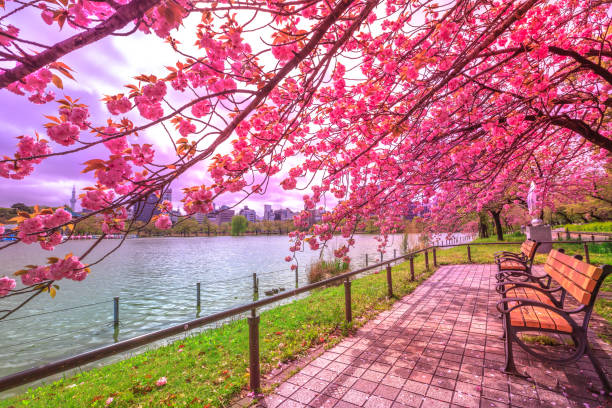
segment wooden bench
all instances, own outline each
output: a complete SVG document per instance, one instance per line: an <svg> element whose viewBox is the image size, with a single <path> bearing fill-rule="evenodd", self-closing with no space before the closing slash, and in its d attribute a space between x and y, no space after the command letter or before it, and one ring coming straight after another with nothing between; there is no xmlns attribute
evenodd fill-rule
<svg viewBox="0 0 612 408"><path fill-rule="evenodd" d="M605 374L589 346L587 338L588 326L598 292L604 280L612 271L612 266L596 267L556 250L550 250L544 269L552 283L549 288L536 283L508 281L498 283L497 290L503 298L497 303L497 310L502 314L503 320L506 358L504 372L518 375L513 359L512 346L513 340L528 353L543 360L561 364L574 362L587 354L607 391L611 389ZM567 335L571 337L574 343L575 350L567 357L554 357L536 351L520 339L516 334L527 331L534 331ZM571 295L580 305L572 309L565 306L567 295Z"/></svg>
<svg viewBox="0 0 612 408"><path fill-rule="evenodd" d="M503 251L495 253L495 262L499 268L496 277L499 282L507 280L511 276L517 277L518 276L531 275L531 270L537 249L541 243L528 239L522 243L519 253Z"/></svg>

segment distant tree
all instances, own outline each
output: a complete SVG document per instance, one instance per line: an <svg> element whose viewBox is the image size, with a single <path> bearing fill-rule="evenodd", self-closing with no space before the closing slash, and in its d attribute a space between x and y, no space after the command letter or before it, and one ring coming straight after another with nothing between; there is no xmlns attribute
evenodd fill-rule
<svg viewBox="0 0 612 408"><path fill-rule="evenodd" d="M247 221L246 217L242 216L243 215L233 216L231 223L231 234L234 236L242 235L247 229L248 225L248 221Z"/></svg>
<svg viewBox="0 0 612 408"><path fill-rule="evenodd" d="M78 235L100 235L102 232L101 225L102 227L102 221L101 217L90 217L82 222L75 225L73 234Z"/></svg>
<svg viewBox="0 0 612 408"><path fill-rule="evenodd" d="M30 212L32 211L32 207L27 206L23 203L16 203L14 204L10 207L19 211Z"/></svg>
<svg viewBox="0 0 612 408"><path fill-rule="evenodd" d="M189 218L180 221L173 226L172 232L179 234L183 236L188 235L195 234L201 231L202 227L196 220Z"/></svg>

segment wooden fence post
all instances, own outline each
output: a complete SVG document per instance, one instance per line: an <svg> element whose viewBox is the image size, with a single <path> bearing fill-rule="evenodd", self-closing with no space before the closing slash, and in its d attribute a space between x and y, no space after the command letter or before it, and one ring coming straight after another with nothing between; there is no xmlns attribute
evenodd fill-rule
<svg viewBox="0 0 612 408"><path fill-rule="evenodd" d="M347 322L351 322L352 320L352 313L351 292L351 283L348 277L344 282L345 294L345 318Z"/></svg>
<svg viewBox="0 0 612 408"><path fill-rule="evenodd" d="M393 297L392 278L392 269L390 264L388 264L386 268L387 281L388 291L388 296L389 298Z"/></svg>
<svg viewBox="0 0 612 408"><path fill-rule="evenodd" d="M471 249L470 245L467 245L467 250L468 260L471 264L472 261L471 256Z"/></svg>
<svg viewBox="0 0 612 408"><path fill-rule="evenodd" d="M114 297L113 301L114 305L113 310L113 320L114 326L118 326L119 324L119 297Z"/></svg>
<svg viewBox="0 0 612 408"><path fill-rule="evenodd" d="M428 250L425 250L424 254L425 258L425 264L426 270L429 270L429 259Z"/></svg>
<svg viewBox="0 0 612 408"><path fill-rule="evenodd" d="M411 254L410 259L410 265L411 281L414 281L415 279L414 262L414 258Z"/></svg>
<svg viewBox="0 0 612 408"><path fill-rule="evenodd" d="M590 257L589 252L588 245L589 244L585 243L582 245L584 246L585 260L586 263L590 263Z"/></svg>
<svg viewBox="0 0 612 408"><path fill-rule="evenodd" d="M254 393L258 393L260 389L260 375L259 352L259 325L260 317L256 315L256 309L251 309L251 316L248 317L249 335L249 360L250 388Z"/></svg>
<svg viewBox="0 0 612 408"><path fill-rule="evenodd" d="M196 295L197 299L196 300L196 307L198 311L200 310L201 306L201 283L199 282L197 282L196 287Z"/></svg>
<svg viewBox="0 0 612 408"><path fill-rule="evenodd" d="M433 250L433 266L436 267L437 265L437 261L436 248L434 245Z"/></svg>

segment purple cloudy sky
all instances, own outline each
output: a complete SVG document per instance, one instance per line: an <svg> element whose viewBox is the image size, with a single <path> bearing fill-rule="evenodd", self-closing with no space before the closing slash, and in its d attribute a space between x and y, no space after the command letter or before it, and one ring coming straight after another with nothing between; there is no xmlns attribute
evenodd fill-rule
<svg viewBox="0 0 612 408"><path fill-rule="evenodd" d="M64 78L64 91L51 86L58 97L67 94L90 105L91 120L94 125L102 125L110 115L100 100L103 95L124 92L123 85L132 82L131 78L139 74L165 74L164 65L173 65L177 58L164 42L154 35L138 33L132 36L108 38L66 56L61 60L76 71L77 82ZM104 158L109 153L101 145L81 153L50 158L37 165L33 174L23 180L0 179L0 206L9 206L17 202L54 206L68 203L73 185L80 189L93 184L91 174L81 174L83 162L95 157ZM47 139L43 124L48 121L42 115L57 115L57 105L54 101L45 105L33 105L25 97L16 95L6 90L0 90L0 155L14 155L18 135L34 135L35 130ZM298 210L303 206L301 199L303 192L286 192L277 185L283 176L272 181L265 195L250 197L245 204L262 214L264 202L276 208L283 206ZM36 13L32 15L22 14L8 22L20 28L22 38L27 38L51 44L71 34L69 27L59 33L56 29L50 30L37 22L41 21ZM173 185L173 201L176 208L181 198L180 188L187 186L207 183L204 170L208 163L203 163L198 167L187 173ZM152 130L130 141L141 143L151 143L157 146L156 159L168 158L171 150L167 137L157 130ZM227 196L222 198L218 204L232 204L240 198ZM62 146L52 143L54 152L65 150ZM142 118L132 114L135 123L142 123ZM81 137L89 137L83 131ZM187 35L189 30L181 30Z"/></svg>

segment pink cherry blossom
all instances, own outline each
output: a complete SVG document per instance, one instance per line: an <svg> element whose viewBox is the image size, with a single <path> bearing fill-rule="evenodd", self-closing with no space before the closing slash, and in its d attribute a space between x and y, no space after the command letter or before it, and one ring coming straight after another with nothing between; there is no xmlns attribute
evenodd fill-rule
<svg viewBox="0 0 612 408"><path fill-rule="evenodd" d="M4 297L5 296L12 290L16 287L16 281L5 276L4 277L0 279L0 297Z"/></svg>
<svg viewBox="0 0 612 408"><path fill-rule="evenodd" d="M199 118L204 116L208 114L211 110L211 108L210 103L206 100L197 103L192 106L192 113L194 116Z"/></svg>
<svg viewBox="0 0 612 408"><path fill-rule="evenodd" d="M65 122L60 124L51 126L47 129L47 133L50 138L54 141L64 146L69 146L75 143L79 138L80 130L78 126L70 122Z"/></svg>
<svg viewBox="0 0 612 408"><path fill-rule="evenodd" d="M167 384L167 378L165 377L161 377L156 381L156 385L157 387L161 387Z"/></svg>
<svg viewBox="0 0 612 408"><path fill-rule="evenodd" d="M169 216L167 215L160 215L157 220L156 219L155 226L156 228L164 230L169 229L172 227L172 221L171 221Z"/></svg>
<svg viewBox="0 0 612 408"><path fill-rule="evenodd" d="M6 46L10 45L13 41L14 40L8 36L15 37L17 37L19 33L20 30L16 27L12 25L8 25L6 28L0 27L0 45L5 46ZM6 35L3 34L8 34Z"/></svg>
<svg viewBox="0 0 612 408"><path fill-rule="evenodd" d="M105 140L103 143L109 150L112 154L118 155L122 153L129 148L126 136L117 137L113 135L117 135L117 128L110 126L104 129L104 134L100 134Z"/></svg>
<svg viewBox="0 0 612 408"><path fill-rule="evenodd" d="M190 133L195 133L196 129L195 125L189 121L185 120L182 120L180 124L178 129L180 134L184 137L187 137Z"/></svg>
<svg viewBox="0 0 612 408"><path fill-rule="evenodd" d="M145 144L141 145L137 144L132 144L132 153L131 157L134 164L138 166L144 166L145 164L149 164L153 161L154 155L154 151L150 144Z"/></svg>
<svg viewBox="0 0 612 408"><path fill-rule="evenodd" d="M131 109L132 105L128 98L122 96L121 98L117 99L112 99L107 102L107 107L110 113L114 115L118 115L123 113L127 113Z"/></svg>

